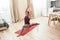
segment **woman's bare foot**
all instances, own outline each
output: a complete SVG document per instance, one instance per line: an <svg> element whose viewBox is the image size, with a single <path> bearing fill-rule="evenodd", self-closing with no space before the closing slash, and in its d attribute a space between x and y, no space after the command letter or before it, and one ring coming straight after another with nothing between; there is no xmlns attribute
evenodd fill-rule
<svg viewBox="0 0 60 40"><path fill-rule="evenodd" d="M21 35L16 36L19 37Z"/></svg>

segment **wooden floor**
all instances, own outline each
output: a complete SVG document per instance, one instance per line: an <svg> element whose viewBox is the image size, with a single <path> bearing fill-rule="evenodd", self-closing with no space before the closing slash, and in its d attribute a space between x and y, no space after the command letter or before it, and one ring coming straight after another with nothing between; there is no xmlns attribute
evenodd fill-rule
<svg viewBox="0 0 60 40"><path fill-rule="evenodd" d="M17 34L15 34L16 31L20 29L22 29L23 23L24 22L20 22L11 24L9 29L4 31L0 32L0 40L60 40L60 29L53 27L49 27L48 24L48 18L46 17L42 17L34 19L33 20L32 18L31 23L36 23L36 22L40 24L41 25L39 25L28 33L24 36L17 37Z"/></svg>

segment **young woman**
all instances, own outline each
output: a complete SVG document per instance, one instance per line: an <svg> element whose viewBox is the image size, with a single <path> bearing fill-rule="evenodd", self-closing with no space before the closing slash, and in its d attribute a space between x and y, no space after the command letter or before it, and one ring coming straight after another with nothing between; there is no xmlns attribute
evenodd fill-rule
<svg viewBox="0 0 60 40"><path fill-rule="evenodd" d="M29 11L25 11L24 23L24 25L19 35L17 37L21 36L20 35L21 33L22 35L22 33L24 30L24 28L29 27L30 23L30 16Z"/></svg>

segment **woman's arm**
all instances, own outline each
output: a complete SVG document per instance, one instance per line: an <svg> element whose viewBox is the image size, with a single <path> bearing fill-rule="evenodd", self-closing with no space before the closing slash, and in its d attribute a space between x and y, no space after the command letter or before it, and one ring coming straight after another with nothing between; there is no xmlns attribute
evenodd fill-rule
<svg viewBox="0 0 60 40"><path fill-rule="evenodd" d="M26 11L28 11L29 7L30 6L27 6Z"/></svg>

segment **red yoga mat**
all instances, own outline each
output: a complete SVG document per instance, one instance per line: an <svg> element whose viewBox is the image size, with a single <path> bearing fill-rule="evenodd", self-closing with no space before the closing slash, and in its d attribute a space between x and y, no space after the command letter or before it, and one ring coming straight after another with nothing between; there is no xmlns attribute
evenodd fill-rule
<svg viewBox="0 0 60 40"><path fill-rule="evenodd" d="M23 30L22 34L20 34L21 30L19 30L14 33L19 34L21 35L19 36L24 36L26 34L34 28L38 26L36 25L40 25L37 23L33 23L35 24L30 25L30 27L24 28L24 32Z"/></svg>

